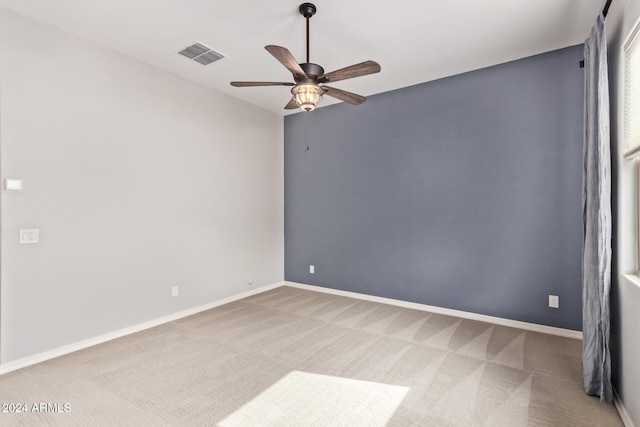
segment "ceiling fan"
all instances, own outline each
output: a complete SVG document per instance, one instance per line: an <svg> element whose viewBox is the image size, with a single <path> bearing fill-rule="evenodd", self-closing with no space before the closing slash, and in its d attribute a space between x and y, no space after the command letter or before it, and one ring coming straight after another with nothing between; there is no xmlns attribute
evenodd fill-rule
<svg viewBox="0 0 640 427"><path fill-rule="evenodd" d="M325 84L362 76L379 72L381 68L379 64L370 60L334 71L325 74L323 67L314 63L310 63L309 56L309 20L316 12L316 5L309 3L304 3L299 6L299 13L306 18L306 62L298 63L288 49L279 46L269 45L264 48L271 54L291 72L295 83L289 82L231 82L231 86L240 87L269 86L292 86L291 92L293 96L284 109L295 109L299 107L306 111L312 111L321 97L325 94L354 105L358 105L366 101L366 97L339 89L327 86Z"/></svg>

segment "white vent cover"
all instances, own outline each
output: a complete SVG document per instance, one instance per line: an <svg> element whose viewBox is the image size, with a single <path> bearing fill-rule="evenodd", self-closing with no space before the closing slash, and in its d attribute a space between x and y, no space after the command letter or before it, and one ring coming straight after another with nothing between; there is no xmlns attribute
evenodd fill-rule
<svg viewBox="0 0 640 427"><path fill-rule="evenodd" d="M217 52L205 45L197 42L193 44L178 52L178 53L203 65L207 65L224 57L223 55Z"/></svg>

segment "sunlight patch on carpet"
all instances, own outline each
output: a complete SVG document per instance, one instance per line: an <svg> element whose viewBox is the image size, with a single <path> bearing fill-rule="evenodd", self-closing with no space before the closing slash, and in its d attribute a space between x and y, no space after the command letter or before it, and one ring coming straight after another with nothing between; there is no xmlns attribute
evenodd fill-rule
<svg viewBox="0 0 640 427"><path fill-rule="evenodd" d="M410 389L405 387L339 377L296 371L292 371L218 424L222 427L253 426L347 426L351 427L360 426L385 427Z"/></svg>

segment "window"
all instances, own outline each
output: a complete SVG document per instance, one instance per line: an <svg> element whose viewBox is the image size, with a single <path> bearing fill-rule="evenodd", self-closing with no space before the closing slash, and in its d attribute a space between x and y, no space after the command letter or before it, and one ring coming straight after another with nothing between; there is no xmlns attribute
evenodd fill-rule
<svg viewBox="0 0 640 427"><path fill-rule="evenodd" d="M624 46L625 56L625 129L626 157L635 157L640 155L640 50L640 20L635 26Z"/></svg>
<svg viewBox="0 0 640 427"><path fill-rule="evenodd" d="M636 274L640 275L640 158L636 158L636 204L637 202L636 211L636 268Z"/></svg>
<svg viewBox="0 0 640 427"><path fill-rule="evenodd" d="M632 31L624 45L625 61L625 115L624 122L625 146L625 158L636 158L636 169L637 173L636 192L636 198L637 202L636 211L636 217L637 221L636 230L636 270L640 275L640 21L637 21Z"/></svg>

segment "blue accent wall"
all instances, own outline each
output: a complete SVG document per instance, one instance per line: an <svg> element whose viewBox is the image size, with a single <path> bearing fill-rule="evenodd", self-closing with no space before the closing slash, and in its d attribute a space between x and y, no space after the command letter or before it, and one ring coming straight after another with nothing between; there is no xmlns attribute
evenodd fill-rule
<svg viewBox="0 0 640 427"><path fill-rule="evenodd" d="M583 70L578 65L583 56L580 45L369 97L368 102L356 107L343 103L285 117L285 280L581 331L582 159ZM560 296L560 309L548 308L548 294ZM384 63L380 74L368 77L384 79ZM349 90L349 81L334 85ZM315 265L315 274L309 274L309 265Z"/></svg>

